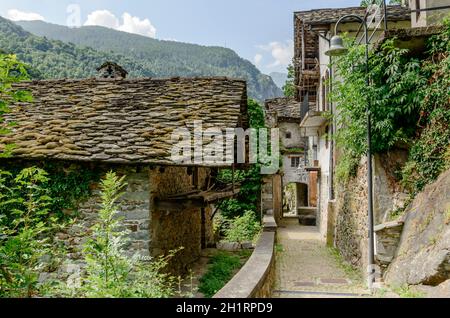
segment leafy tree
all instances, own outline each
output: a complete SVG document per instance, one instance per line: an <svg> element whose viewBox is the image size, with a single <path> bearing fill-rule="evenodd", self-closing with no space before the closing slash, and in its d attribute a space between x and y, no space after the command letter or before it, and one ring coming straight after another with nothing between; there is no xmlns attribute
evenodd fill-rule
<svg viewBox="0 0 450 318"><path fill-rule="evenodd" d="M241 216L235 218L229 222L228 227L225 232L226 232L225 241L232 242L236 242L241 243L247 241L253 241L256 236L261 230L261 226L257 219L254 211L247 211Z"/></svg>
<svg viewBox="0 0 450 318"><path fill-rule="evenodd" d="M294 78L295 80L295 71L293 65L289 65L287 71L288 69L288 78L284 86L283 87L284 96L287 97L293 97L295 93Z"/></svg>
<svg viewBox="0 0 450 318"><path fill-rule="evenodd" d="M24 90L18 90L13 88L13 84L17 83L24 80L29 79L26 69L26 65L19 61L18 61L15 55L0 53L0 136L9 133L12 126L14 126L14 123L5 123L2 115L10 111L9 107L8 107L11 102L28 102L32 101L32 97L30 93ZM8 144L0 144L0 158L10 156L14 145Z"/></svg>
<svg viewBox="0 0 450 318"><path fill-rule="evenodd" d="M261 179L260 170L261 168L259 164L256 164L251 166L248 170L235 172L235 182L241 182L240 192L235 198L223 200L220 204L220 208L224 217L232 219L237 216L242 216L245 212L250 210L256 212L257 210L261 188ZM248 104L249 123L251 128L255 128L257 129L265 127L265 119L262 107L255 100L249 99ZM219 180L225 183L231 183L232 179L232 171L228 169L220 171Z"/></svg>
<svg viewBox="0 0 450 318"><path fill-rule="evenodd" d="M428 58L422 62L422 71L423 75L427 80L426 85L414 88L423 96L419 110L420 118L418 122L418 127L417 137L412 144L410 152L409 159L402 172L402 181L406 188L413 194L420 192L426 185L433 181L444 171L450 168L450 100L449 96L450 78L447 74L450 74L450 17L444 20L444 30L439 34L430 38L428 42Z"/></svg>
<svg viewBox="0 0 450 318"><path fill-rule="evenodd" d="M37 168L25 168L15 178L8 172L0 171L0 207L9 213L0 214L0 297L33 297L37 292L38 274L46 267L41 257L52 253L52 243L48 236L58 227L56 218L49 217L49 207L51 200L44 185L48 180L46 172ZM13 178L13 187L5 186L9 182L5 180Z"/></svg>
<svg viewBox="0 0 450 318"><path fill-rule="evenodd" d="M432 182L444 171L450 167L450 104L448 87L450 86L449 76L450 68L450 19L445 19L442 33L432 37L427 44L428 50L420 60L407 54L407 50L395 47L393 39L385 42L380 50L371 53L369 66L371 83L369 87L365 84L364 47L360 46L351 47L348 55L337 60L339 76L344 80L336 83L332 98L337 103L339 110L336 118L339 128L336 138L342 154L337 167L337 177L345 182L355 171L361 157L367 151L366 132L366 106L368 99L371 103L373 151L383 152L397 145L410 146L409 160L401 172L403 184L413 195L422 190L424 186Z"/></svg>
<svg viewBox="0 0 450 318"><path fill-rule="evenodd" d="M342 180L348 179L354 172L361 157L367 150L367 120L366 115L367 101L370 101L370 108L372 119L372 147L374 152L384 152L400 142L405 142L415 134L415 125L418 119L418 112L424 93L416 88L425 86L427 81L421 72L420 63L417 59L407 57L407 50L396 48L393 39L385 42L379 52L370 54L369 76L371 80L371 85L366 86L365 51L364 46L352 46L347 55L339 58L337 62L337 72L342 81L335 81L332 98L339 106L339 110L335 116L339 129L336 136L337 142L342 151L342 156L337 168L337 177Z"/></svg>

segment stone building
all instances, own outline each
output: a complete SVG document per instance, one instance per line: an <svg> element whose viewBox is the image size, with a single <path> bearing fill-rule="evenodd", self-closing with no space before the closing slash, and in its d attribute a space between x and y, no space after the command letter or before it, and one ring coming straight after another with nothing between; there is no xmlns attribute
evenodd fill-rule
<svg viewBox="0 0 450 318"><path fill-rule="evenodd" d="M337 192L335 188L334 175L336 160L339 160L332 137L337 128L327 115L336 113L336 106L328 100L332 89L333 69L329 66L333 61L324 53L330 48L330 39L334 34L335 25L339 18L348 14L355 14L366 18L369 23L370 34L374 43L382 35L384 30L378 28L383 15L382 10L368 11L361 7L352 7L336 9L321 9L294 13L294 59L296 99L301 105L301 121L300 125L303 136L308 137L308 157L309 166L305 168L310 174L310 183L316 183L318 200L312 204L317 206L318 211L317 224L320 230L322 239L330 244L334 243L336 217L335 210ZM387 25L389 29L411 28L410 13L408 8L400 6L389 6L387 12ZM350 19L344 21L340 26L339 32L346 32L351 36L361 38L360 23Z"/></svg>
<svg viewBox="0 0 450 318"><path fill-rule="evenodd" d="M411 15L411 19L412 27L426 27L435 25L439 25L442 21L450 12L450 4L448 0L408 0L409 7L412 10Z"/></svg>
<svg viewBox="0 0 450 318"><path fill-rule="evenodd" d="M265 101L265 113L267 125L271 128L279 128L280 137L281 167L279 173L281 180L281 186L283 189L283 212L297 217L299 209L307 207L310 200L308 185L309 180L305 168L306 163L305 150L307 140L302 136L299 125L301 121L300 112L300 104L293 98L278 98Z"/></svg>
<svg viewBox="0 0 450 318"><path fill-rule="evenodd" d="M181 163L173 161L171 155L172 148L179 140L171 135L175 129L184 128L190 133L194 121L202 120L203 129L214 128L222 129L248 126L246 82L241 80L225 78L211 78L125 79L126 74L119 69L108 73L114 77L104 75L104 68L100 68L101 76L97 78L77 80L68 79L25 82L17 84L16 88L30 90L35 100L31 103L17 103L11 106L11 112L4 115L5 121L18 123L9 135L0 137L0 145L15 143L12 160L31 164L46 161L77 169L92 169L103 172L114 170L126 177L127 189L120 203L120 213L124 218L123 224L131 231L130 253L138 252L143 256L167 254L170 250L184 247L171 262L171 268L177 272L184 272L192 262L197 260L202 249L213 243L212 220L215 202L222 198L234 196L237 189L225 185L219 188L215 178L219 169L229 167L233 164L229 162ZM99 200L98 185L94 184L91 198L79 204L80 216L74 226L57 236L69 245L70 256L76 264L80 255L80 246L89 232L88 228L96 218Z"/></svg>
<svg viewBox="0 0 450 318"><path fill-rule="evenodd" d="M370 50L377 50L386 39L394 38L396 46L409 49L409 53L419 58L424 53L426 38L442 30L437 26L410 28L416 25L414 13L406 6L387 6L387 30L382 27L384 20L377 29L372 21L380 21L376 14L372 16L362 8L325 9L300 12L295 13L295 52L294 57L296 98L301 104L301 128L304 135L309 137L308 156L313 165L305 168L312 173L317 172L318 196L318 226L322 237L328 244L336 246L347 261L363 269L367 268L368 240L367 207L368 203L367 192L367 158L362 158L355 177L346 185L337 185L335 178L335 167L339 159L339 151L331 138L340 127L330 120L328 114L335 114L338 110L337 106L329 101L328 97L333 88L332 84L335 71L332 61L325 53L329 48L331 35L334 35L335 24L339 18L347 14L355 14L366 18L369 22L371 41ZM402 222L389 222L389 215L404 205L408 196L396 179L396 167L403 166L408 154L407 149L397 148L387 153L373 156L374 194L374 216L376 236L376 260L384 271L395 257L402 229ZM340 30L359 40L363 36L359 31L359 24L350 19L341 24ZM382 17L384 12L377 13Z"/></svg>

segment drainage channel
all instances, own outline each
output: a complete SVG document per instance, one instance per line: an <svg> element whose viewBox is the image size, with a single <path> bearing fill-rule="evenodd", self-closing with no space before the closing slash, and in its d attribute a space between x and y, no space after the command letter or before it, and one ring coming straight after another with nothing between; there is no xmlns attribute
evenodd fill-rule
<svg viewBox="0 0 450 318"><path fill-rule="evenodd" d="M369 294L364 294L348 293L330 292L310 291L296 291L280 290L276 290L272 292L274 293L287 294L310 295L315 295L332 296L353 297L365 297L372 296Z"/></svg>

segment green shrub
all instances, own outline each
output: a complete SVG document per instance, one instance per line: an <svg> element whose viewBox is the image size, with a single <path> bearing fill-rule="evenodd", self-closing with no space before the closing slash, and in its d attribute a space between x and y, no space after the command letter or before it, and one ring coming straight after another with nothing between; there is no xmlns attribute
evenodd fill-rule
<svg viewBox="0 0 450 318"><path fill-rule="evenodd" d="M450 21L448 18L444 23L444 28L441 33L430 38L427 44L428 50L420 60L416 57L412 57L407 50L396 47L394 39L387 40L379 50L370 53L369 74L371 84L366 86L365 49L362 45L351 46L348 54L336 60L339 79L335 81L331 99L338 104L338 112L334 115L339 128L335 137L341 156L337 166L336 176L339 181L346 182L354 175L360 159L367 151L367 126L366 107L369 100L372 119L372 149L374 153L382 153L399 144L412 145L409 160L402 173L404 186L414 194L422 190L425 185L433 181L449 166L447 156L450 139L450 111L448 89L450 84Z"/></svg>
<svg viewBox="0 0 450 318"><path fill-rule="evenodd" d="M420 128L420 133L413 143L410 152L409 159L402 172L403 176L403 185L413 194L420 192L426 185L432 182L444 171L450 167L449 153L450 145L450 101L449 97L450 77L450 37L450 19L447 19L444 23L446 27L443 32L431 38L428 43L430 58L423 63L423 71L428 79L427 85L419 89L423 91L424 98L421 104L420 112L421 116L417 126Z"/></svg>
<svg viewBox="0 0 450 318"><path fill-rule="evenodd" d="M121 229L120 220L117 216L116 203L123 194L122 190L126 185L124 177L120 178L111 171L101 183L101 196L102 202L98 222L92 226L92 237L84 244L83 255L87 265L85 274L81 275L78 283L74 284L62 283L49 290L51 294L59 296L99 298L159 298L173 296L175 278L161 271L167 266L169 260L177 251L172 252L167 256L147 262L142 261L140 256L136 253L132 258L126 255L125 247L129 241L128 237L129 231Z"/></svg>
<svg viewBox="0 0 450 318"><path fill-rule="evenodd" d="M219 290L225 286L227 282L231 279L235 270L239 269L241 265L239 256L230 255L225 253L219 253L211 258L209 267L207 273L203 276L200 279L199 291L209 298L215 295Z"/></svg>
<svg viewBox="0 0 450 318"><path fill-rule="evenodd" d="M242 216L246 211L250 210L257 211L261 189L262 178L260 173L261 169L259 164L255 164L245 171L235 171L235 182L240 182L240 191L234 198L221 201L220 206L220 211L225 218L231 219L238 216ZM261 106L255 101L249 98L248 103L249 124L251 128L259 129L265 127L265 121L264 112ZM219 172L218 180L223 183L228 184L232 182L232 169L224 169Z"/></svg>
<svg viewBox="0 0 450 318"><path fill-rule="evenodd" d="M369 100L372 119L372 146L373 152L384 152L398 143L414 136L420 102L423 97L423 92L416 89L426 84L426 79L421 72L419 60L408 58L408 50L395 47L393 39L386 41L378 52L371 52L369 65L370 87L366 83L365 52L364 46L360 45L351 46L348 54L336 60L339 79L335 81L331 99L337 103L339 111L334 115L338 128L336 138L337 145L342 151L342 157L338 163L337 176L339 180L345 181L354 174L360 159L367 151L367 122L366 109Z"/></svg>
<svg viewBox="0 0 450 318"><path fill-rule="evenodd" d="M5 54L0 51L0 136L8 134L15 123L13 122L7 123L3 120L2 115L10 111L9 106L10 102L31 102L34 100L28 91L13 89L13 84L29 79L26 69L26 65L19 61L17 59L15 55ZM15 145L13 144L2 143L0 146L0 158L10 157Z"/></svg>
<svg viewBox="0 0 450 318"><path fill-rule="evenodd" d="M234 219L229 221L228 227L226 230L225 241L230 242L236 242L241 243L247 241L253 241L256 236L261 230L261 225L257 220L254 211L246 211L243 216L234 218Z"/></svg>
<svg viewBox="0 0 450 318"><path fill-rule="evenodd" d="M42 186L48 181L46 172L37 168L29 168L22 170L15 178L10 172L0 171L0 205L3 212L0 216L0 297L31 297L37 294L38 289L37 285L39 272L43 271L45 266L42 259L45 255L53 255L51 235L59 226L56 218L49 216L49 207L51 199L48 195L48 190Z"/></svg>

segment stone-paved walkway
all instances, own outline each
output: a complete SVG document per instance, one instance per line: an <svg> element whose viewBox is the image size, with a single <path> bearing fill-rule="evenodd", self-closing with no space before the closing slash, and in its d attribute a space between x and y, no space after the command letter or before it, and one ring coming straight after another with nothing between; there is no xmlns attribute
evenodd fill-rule
<svg viewBox="0 0 450 318"><path fill-rule="evenodd" d="M360 280L345 272L343 268L325 245L324 243L319 240L319 234L316 227L310 227L300 226L297 219L285 219L278 230L277 237L277 251L276 268L277 276L274 297L279 298L338 298L367 296L368 294Z"/></svg>

